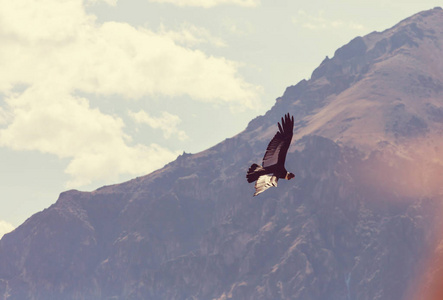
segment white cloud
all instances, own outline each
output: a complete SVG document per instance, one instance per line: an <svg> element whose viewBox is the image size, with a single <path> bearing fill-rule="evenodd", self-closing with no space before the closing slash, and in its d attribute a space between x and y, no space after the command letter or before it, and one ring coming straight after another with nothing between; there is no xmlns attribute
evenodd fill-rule
<svg viewBox="0 0 443 300"><path fill-rule="evenodd" d="M173 4L179 6L191 6L202 7L206 8L213 7L219 5L223 5L227 4L236 5L244 7L256 7L260 5L260 0L148 0L151 2L164 3L168 3Z"/></svg>
<svg viewBox="0 0 443 300"><path fill-rule="evenodd" d="M7 112L1 107L0 108L0 125L4 125L8 123L8 121L9 117Z"/></svg>
<svg viewBox="0 0 443 300"><path fill-rule="evenodd" d="M177 153L155 145L131 145L131 138L125 134L123 119L108 115L90 107L88 99L78 96L77 92L106 96L116 94L129 99L155 95L177 96L188 95L194 100L243 108L254 107L258 101L259 87L247 83L238 73L239 64L220 57L209 56L202 52L177 45L173 38L163 33L157 33L145 28L135 28L125 23L111 22L101 24L95 23L95 17L85 13L82 0L18 0L10 1L0 0L0 92L4 94L6 105L0 111L0 121L3 127L0 131L0 146L21 150L35 150L71 159L65 172L72 176L71 187L87 184L93 180L114 178L120 174L143 174L154 170L176 157ZM189 29L192 35L202 38L208 33L196 28ZM185 133L177 130L172 132L164 131L166 135L175 134L184 139ZM27 88L13 89L18 86Z"/></svg>
<svg viewBox="0 0 443 300"><path fill-rule="evenodd" d="M231 33L237 36L245 36L253 33L254 31L254 26L249 22L245 20L240 20L233 18L229 17L225 17L222 22L223 27Z"/></svg>
<svg viewBox="0 0 443 300"><path fill-rule="evenodd" d="M180 123L181 123L181 119L176 115L171 114L167 112L162 112L162 117L151 117L149 114L142 110L138 112L129 112L129 116L138 123L146 124L155 129L159 129L163 131L163 136L167 139L171 138L172 135L176 135L179 140L186 140L188 137L184 131L177 128Z"/></svg>
<svg viewBox="0 0 443 300"><path fill-rule="evenodd" d="M68 166L65 172L74 178L67 183L67 188L82 186L90 183L94 180L102 179L109 180L116 180L120 174L129 174L133 175L146 174L162 167L168 162L176 158L180 153L179 151L173 152L156 144L152 144L148 146L138 144L132 148L122 143L107 146L114 147L112 151L108 151L103 153L95 151L90 151L82 152L75 156Z"/></svg>
<svg viewBox="0 0 443 300"><path fill-rule="evenodd" d="M103 2L106 3L111 6L116 6L116 5L118 1L119 0L86 0L87 4L95 4L99 2Z"/></svg>
<svg viewBox="0 0 443 300"><path fill-rule="evenodd" d="M49 86L37 87L32 86L18 96L7 98L7 102L11 111L14 115L14 119L6 129L0 130L0 146L6 146L15 150L37 150L44 153L50 153L60 157L71 159L65 171L72 179L66 185L70 188L77 187L88 184L95 180L116 180L120 174L144 174L161 167L166 163L176 158L179 153L171 151L154 144L149 146L137 145L129 147L130 138L123 132L124 124L120 118L103 114L97 109L90 109L88 99L72 96Z"/></svg>
<svg viewBox="0 0 443 300"><path fill-rule="evenodd" d="M94 22L94 18L85 14L80 0L68 0L60 2L68 4L64 7L57 3L54 8L47 9L34 1L17 0L0 4L0 41L2 45L0 52L0 62L3 66L0 72L0 91L10 89L15 83L25 83L32 84L46 79L57 80L54 84L63 85L70 91L76 90L104 95L117 94L132 98L136 98L146 95L164 95L173 96L188 95L194 99L207 102L222 103L252 108L258 101L259 87L247 83L238 73L239 64L221 57L209 56L198 50L193 50L177 45L170 36L141 28L135 28L125 23L109 22L99 25ZM28 4L23 12L17 2ZM55 0L46 0L46 2L59 3Z"/></svg>
<svg viewBox="0 0 443 300"><path fill-rule="evenodd" d="M160 28L160 34L165 36L171 39L177 43L183 45L190 47L194 47L203 44L209 44L216 47L227 47L227 44L220 38L213 36L206 28L198 27L192 24L188 23L183 23L179 31L166 30L163 24Z"/></svg>
<svg viewBox="0 0 443 300"><path fill-rule="evenodd" d="M293 18L293 23L307 29L314 30L344 29L349 29L358 31L365 30L365 27L362 25L352 21L345 21L338 19L332 20L327 18L323 15L325 15L324 11L320 11L317 15L312 15L303 10L299 10L296 17Z"/></svg>
<svg viewBox="0 0 443 300"><path fill-rule="evenodd" d="M3 236L3 235L8 233L14 230L15 229L14 226L9 223L2 220L0 220L0 240Z"/></svg>

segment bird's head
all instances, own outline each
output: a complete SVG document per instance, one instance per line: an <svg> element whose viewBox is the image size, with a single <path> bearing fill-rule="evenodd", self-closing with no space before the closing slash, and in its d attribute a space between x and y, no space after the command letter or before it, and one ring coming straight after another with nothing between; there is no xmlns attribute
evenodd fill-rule
<svg viewBox="0 0 443 300"><path fill-rule="evenodd" d="M288 172L286 176L286 179L289 180L295 177L296 176L292 173L290 173Z"/></svg>

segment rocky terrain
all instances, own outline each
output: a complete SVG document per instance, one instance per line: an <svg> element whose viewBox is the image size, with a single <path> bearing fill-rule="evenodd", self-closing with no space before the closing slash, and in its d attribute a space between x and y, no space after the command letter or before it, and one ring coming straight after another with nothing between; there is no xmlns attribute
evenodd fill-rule
<svg viewBox="0 0 443 300"><path fill-rule="evenodd" d="M69 191L62 193L55 204L32 217L0 241L0 296L4 299L286 299L313 300L410 300L434 282L422 274L439 273L432 259L438 260L441 221L441 183L443 179L443 67L443 9L436 8L412 16L390 29L356 38L338 50L332 58L326 58L309 79L288 88L265 115L253 119L244 131L198 154L184 154L158 171L121 184L101 188L93 192ZM277 129L276 123L287 111L296 118L294 138L285 165L297 177L253 198L253 186L246 183L245 172L251 163L260 162L268 142Z"/></svg>

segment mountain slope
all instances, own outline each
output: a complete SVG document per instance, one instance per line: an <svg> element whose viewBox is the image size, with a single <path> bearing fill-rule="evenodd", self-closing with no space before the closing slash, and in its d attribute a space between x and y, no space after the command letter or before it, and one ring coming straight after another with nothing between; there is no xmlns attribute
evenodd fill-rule
<svg viewBox="0 0 443 300"><path fill-rule="evenodd" d="M440 214L441 150L438 139L442 135L443 67L438 59L443 56L443 10L436 8L413 16L386 31L357 38L336 51L333 58L324 60L308 80L288 88L269 112L251 121L242 133L198 154L184 154L160 170L118 185L108 186L89 193L72 190L62 193L55 204L30 218L13 232L4 236L0 243L0 294L6 299L341 299L405 299L412 294L428 255L435 243ZM297 177L252 199L253 186L246 183L245 172L251 163L260 161L269 140L276 131L276 123L288 111L296 118L296 135L287 157L286 167Z"/></svg>
<svg viewBox="0 0 443 300"><path fill-rule="evenodd" d="M297 86L288 88L281 101L289 101L299 110L308 109L315 104L314 115L304 119L307 123L299 131L299 136L310 134L317 134L351 145L367 145L372 149L379 143L397 141L403 137L415 137L441 130L442 123L439 106L440 97L443 87L443 64L441 57L443 30L441 26L441 10L437 9L418 14L381 33L375 32L363 37L357 37L347 45L337 50L332 59L326 58L313 73L308 85L308 93L298 92ZM307 84L302 82L298 86L302 87Z"/></svg>

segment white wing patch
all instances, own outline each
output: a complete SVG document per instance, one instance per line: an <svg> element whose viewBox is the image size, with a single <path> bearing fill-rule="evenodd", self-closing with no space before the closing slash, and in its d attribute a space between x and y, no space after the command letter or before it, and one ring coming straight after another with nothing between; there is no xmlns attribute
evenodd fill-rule
<svg viewBox="0 0 443 300"><path fill-rule="evenodd" d="M255 190L254 196L255 196L263 192L267 189L271 187L277 187L277 183L278 179L276 176L270 175L261 175L256 182L255 186L256 192Z"/></svg>

